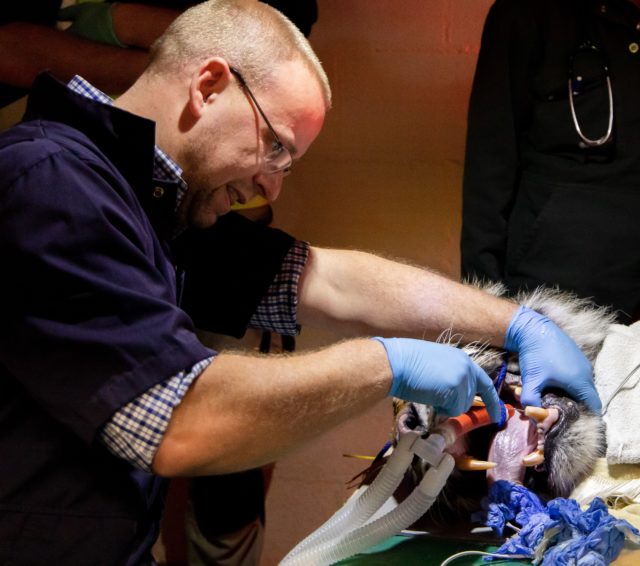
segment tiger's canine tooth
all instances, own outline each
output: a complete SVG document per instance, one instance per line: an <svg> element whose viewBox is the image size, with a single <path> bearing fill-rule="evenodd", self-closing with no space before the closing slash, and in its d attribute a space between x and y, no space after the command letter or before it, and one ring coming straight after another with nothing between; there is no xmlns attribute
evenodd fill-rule
<svg viewBox="0 0 640 566"><path fill-rule="evenodd" d="M523 462L524 466L529 467L536 466L544 462L544 453L542 449L538 448L527 455L523 457Z"/></svg>
<svg viewBox="0 0 640 566"><path fill-rule="evenodd" d="M534 419L539 422L543 422L549 415L549 410L545 408L533 406L527 406L524 410L525 415Z"/></svg>
<svg viewBox="0 0 640 566"><path fill-rule="evenodd" d="M455 464L457 469L463 471L483 471L497 467L497 462L485 461L476 459L466 454L455 458Z"/></svg>

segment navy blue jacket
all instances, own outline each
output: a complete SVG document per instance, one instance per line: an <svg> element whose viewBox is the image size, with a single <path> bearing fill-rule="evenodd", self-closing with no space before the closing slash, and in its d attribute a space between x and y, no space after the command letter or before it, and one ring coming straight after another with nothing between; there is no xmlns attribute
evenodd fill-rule
<svg viewBox="0 0 640 566"><path fill-rule="evenodd" d="M176 304L180 292L203 328L241 335L256 304L273 278L293 239L285 234L230 217L211 230L183 234L173 254L165 236L171 228L175 204L175 187L165 184L162 198L155 198L153 174L154 123L77 95L45 74L36 81L24 122L0 136L0 258L4 265L0 285L2 320L0 331L0 564L150 564L149 549L157 534L165 482L111 455L96 439L101 428L114 412L149 388L212 354L197 340L191 317ZM230 305L221 305L219 318L210 297L222 297L227 304L230 290L236 290L242 284L235 314ZM176 266L185 284L181 290L176 287Z"/></svg>

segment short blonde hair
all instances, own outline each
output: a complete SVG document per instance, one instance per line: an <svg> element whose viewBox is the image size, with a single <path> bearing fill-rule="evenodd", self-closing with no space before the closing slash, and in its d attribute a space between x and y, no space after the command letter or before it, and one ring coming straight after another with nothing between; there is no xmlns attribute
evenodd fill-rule
<svg viewBox="0 0 640 566"><path fill-rule="evenodd" d="M331 91L326 73L308 41L298 28L279 11L257 0L208 0L190 8L175 19L165 32L152 46L150 52L150 62L147 72L155 74L174 73L213 56L218 56L227 60L230 65L237 67L252 87L263 87L268 85L272 71L278 64L298 59L303 62L317 79L322 90L326 108L331 106Z"/></svg>

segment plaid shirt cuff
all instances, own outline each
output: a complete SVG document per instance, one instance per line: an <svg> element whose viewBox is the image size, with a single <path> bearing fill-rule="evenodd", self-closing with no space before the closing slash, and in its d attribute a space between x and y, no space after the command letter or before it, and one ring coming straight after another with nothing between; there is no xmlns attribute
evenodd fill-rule
<svg viewBox="0 0 640 566"><path fill-rule="evenodd" d="M301 328L297 325L298 283L309 254L309 242L296 241L284 258L280 271L274 279L266 294L261 301L249 322L249 326L272 331L284 335L297 335Z"/></svg>
<svg viewBox="0 0 640 566"><path fill-rule="evenodd" d="M173 410L181 401L192 383L215 358L211 357L196 364L188 371L182 371L175 376L151 388L116 412L103 428L100 434L100 439L113 454L127 461L137 468L151 473L151 464L169 423Z"/></svg>

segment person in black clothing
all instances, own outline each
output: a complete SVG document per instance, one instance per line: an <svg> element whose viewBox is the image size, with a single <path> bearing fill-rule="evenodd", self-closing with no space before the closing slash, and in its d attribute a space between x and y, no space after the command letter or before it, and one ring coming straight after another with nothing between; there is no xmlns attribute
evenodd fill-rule
<svg viewBox="0 0 640 566"><path fill-rule="evenodd" d="M461 245L462 276L504 282L510 290L535 288L540 285L557 286L614 308L621 323L640 317L640 221L640 106L637 102L640 89L640 9L631 0L498 0L491 8L485 24L469 108L463 195L463 219Z"/></svg>

